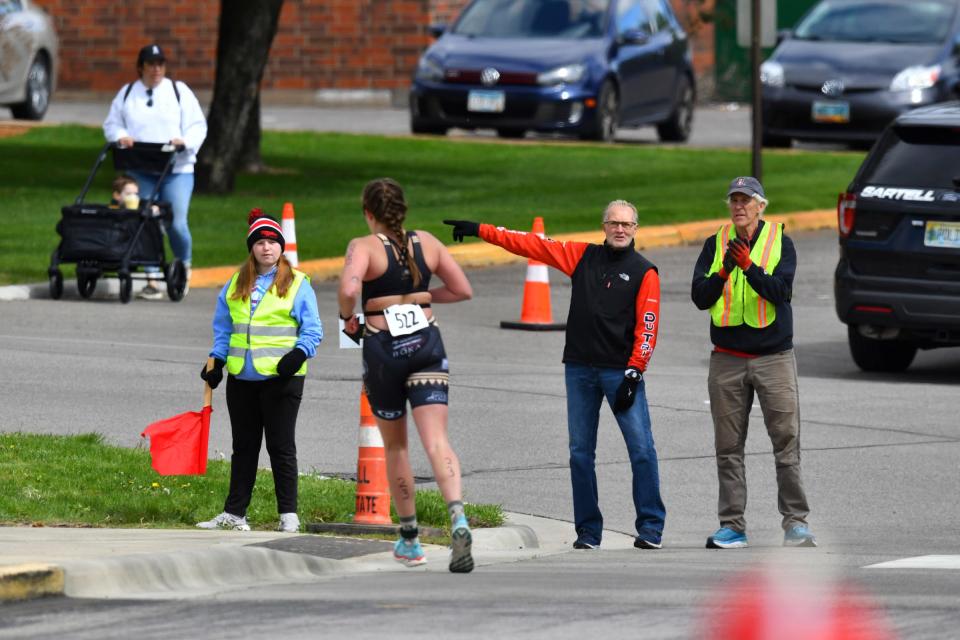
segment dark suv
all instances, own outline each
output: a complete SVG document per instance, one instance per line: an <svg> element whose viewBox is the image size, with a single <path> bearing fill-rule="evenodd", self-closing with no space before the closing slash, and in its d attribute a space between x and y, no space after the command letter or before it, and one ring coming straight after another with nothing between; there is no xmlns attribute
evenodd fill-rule
<svg viewBox="0 0 960 640"><path fill-rule="evenodd" d="M921 108L898 117L882 134L838 203L840 258L835 274L836 311L841 321L847 324L851 355L860 368L867 371L902 371L909 366L917 350L960 345L960 101Z"/></svg>
<svg viewBox="0 0 960 640"><path fill-rule="evenodd" d="M661 141L685 142L691 133L695 87L688 39L667 0L473 0L449 29L420 58L410 95L411 130L415 133L445 134L449 128L494 128L504 138L523 137L527 131L568 133L586 139L611 141L619 127L656 126Z"/></svg>

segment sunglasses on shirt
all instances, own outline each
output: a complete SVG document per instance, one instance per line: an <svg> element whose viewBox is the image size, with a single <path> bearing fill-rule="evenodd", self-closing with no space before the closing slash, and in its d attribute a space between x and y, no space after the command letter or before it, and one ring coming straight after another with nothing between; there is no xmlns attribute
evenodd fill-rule
<svg viewBox="0 0 960 640"><path fill-rule="evenodd" d="M146 104L149 108L153 106L153 97L152 99L153 90L154 89L150 88L146 90L147 97L148 95L148 100Z"/></svg>

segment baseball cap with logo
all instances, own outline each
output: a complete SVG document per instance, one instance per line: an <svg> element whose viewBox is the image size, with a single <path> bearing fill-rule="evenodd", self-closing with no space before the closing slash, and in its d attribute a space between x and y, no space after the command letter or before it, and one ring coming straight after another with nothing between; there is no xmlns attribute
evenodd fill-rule
<svg viewBox="0 0 960 640"><path fill-rule="evenodd" d="M139 52L137 62L137 67L141 66L146 62L151 62L156 61L165 62L166 58L164 53L158 44L151 44L142 48Z"/></svg>
<svg viewBox="0 0 960 640"><path fill-rule="evenodd" d="M728 197L734 193L742 193L752 197L755 195L765 198L765 194L761 183L754 177L745 176L735 178L731 181L727 196Z"/></svg>

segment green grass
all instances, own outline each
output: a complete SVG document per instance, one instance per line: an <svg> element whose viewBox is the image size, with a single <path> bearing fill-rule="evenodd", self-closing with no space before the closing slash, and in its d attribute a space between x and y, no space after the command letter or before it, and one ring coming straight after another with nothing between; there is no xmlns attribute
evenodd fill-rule
<svg viewBox="0 0 960 640"><path fill-rule="evenodd" d="M294 203L300 260L342 255L349 238L368 232L360 212L360 190L369 179L390 175L404 185L411 208L408 226L427 229L447 241L451 236L440 220L451 217L478 220L527 230L536 215L544 216L548 234L597 229L604 204L621 197L637 204L642 224L652 225L726 216L722 200L730 178L750 172L750 151L628 145L589 145L545 143L501 144L447 140L269 131L263 134L262 151L269 173L238 176L235 193L227 196L195 195L190 214L195 266L237 265L245 256L246 214L254 205L279 216L284 201ZM74 202L103 141L100 129L74 126L36 128L22 136L0 139L0 155L6 159L0 187L5 227L17 232L0 234L0 283L45 281L50 254L59 240L54 230L61 206ZM785 151L764 153L765 185L772 213L832 208L862 160L863 153ZM109 158L90 191L89 202L107 202L114 172Z"/></svg>
<svg viewBox="0 0 960 640"><path fill-rule="evenodd" d="M151 469L149 453L144 449L131 449L105 445L99 434L60 436L2 432L0 441L0 524L41 524L47 526L131 527L154 528L188 528L221 512L229 484L230 465L223 461L210 461L205 476L160 476ZM303 523L351 522L355 503L355 482L302 475L299 484L299 514ZM272 473L260 470L247 516L253 529L271 529L276 526L277 516ZM441 496L437 490L418 490L416 499L418 521L425 526L449 530L449 518ZM465 509L471 525L477 527L499 526L504 521L501 506L466 504Z"/></svg>

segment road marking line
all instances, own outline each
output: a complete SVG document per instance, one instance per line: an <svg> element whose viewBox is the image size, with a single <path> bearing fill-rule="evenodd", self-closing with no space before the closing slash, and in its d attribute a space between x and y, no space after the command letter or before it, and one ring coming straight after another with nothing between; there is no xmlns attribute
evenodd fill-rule
<svg viewBox="0 0 960 640"><path fill-rule="evenodd" d="M928 555L922 556L906 558L864 566L864 568L895 569L945 569L960 570L960 555Z"/></svg>

